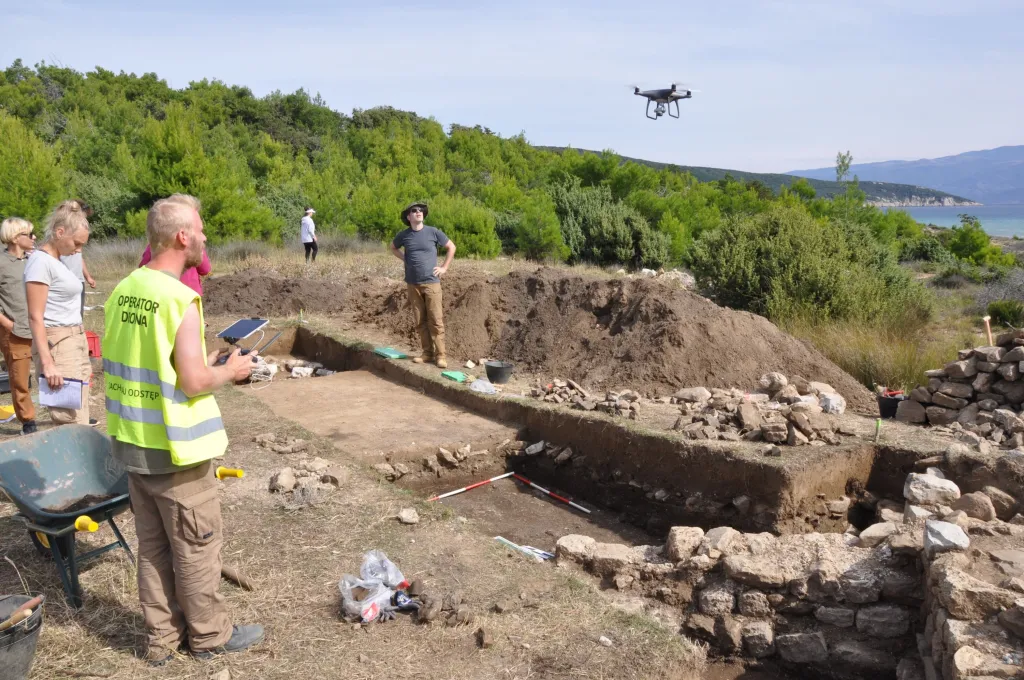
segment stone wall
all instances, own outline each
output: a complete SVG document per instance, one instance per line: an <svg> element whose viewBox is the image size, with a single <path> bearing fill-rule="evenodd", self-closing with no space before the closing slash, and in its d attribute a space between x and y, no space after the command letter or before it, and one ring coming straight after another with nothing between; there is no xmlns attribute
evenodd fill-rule
<svg viewBox="0 0 1024 680"><path fill-rule="evenodd" d="M999 335L995 345L959 351L958 359L942 368L925 372L929 382L914 389L909 398L900 403L896 417L902 421L950 428L957 438L983 451L998 446L1008 449L1024 448L1024 421L1020 417L1024 395L1024 331L1015 331Z"/></svg>
<svg viewBox="0 0 1024 680"><path fill-rule="evenodd" d="M1024 553L1015 549L1024 545L1024 518L1015 516L1010 524L997 519L992 499L980 492L961 495L959 488L937 467L907 476L904 504L875 499L868 493L823 503L829 512L872 509L876 521L860 531L850 525L846 533L776 536L766 533L741 533L727 526L707 531L687 526L672 527L664 546L631 546L598 543L583 535L563 536L555 548L559 562L577 563L615 589L635 592L683 609L685 634L706 641L721 654L768 660L808 677L915 679L919 678L1024 677L1024 643L1018 636L1024 633L1024 588Z"/></svg>

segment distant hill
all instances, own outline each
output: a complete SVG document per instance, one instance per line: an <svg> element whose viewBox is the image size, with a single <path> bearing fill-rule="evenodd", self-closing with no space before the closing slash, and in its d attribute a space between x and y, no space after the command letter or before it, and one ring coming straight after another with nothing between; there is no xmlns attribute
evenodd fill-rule
<svg viewBox="0 0 1024 680"><path fill-rule="evenodd" d="M912 161L892 161L853 165L850 170L862 180L917 184L931 187L987 204L1024 204L1024 145L1016 146L1005 146L988 150L966 152L958 155ZM787 174L816 179L826 179L835 176L833 167L809 170L797 170Z"/></svg>
<svg viewBox="0 0 1024 680"><path fill-rule="evenodd" d="M860 181L860 187L867 195L867 200L873 204L883 206L939 205L967 205L974 204L972 200L945 192L920 186L878 181ZM792 185L796 178L791 174L769 173L758 173L734 170L694 166L676 165L620 156L625 161L630 161L659 169L674 167L692 174L700 181L716 181L728 175L741 182L758 181L767 186L777 193L782 187ZM845 191L845 187L837 182L820 179L807 178L820 197L829 197ZM536 147L545 150L559 152L565 150L560 147ZM591 151L577 150L583 153L597 153ZM835 177L833 168L831 177Z"/></svg>

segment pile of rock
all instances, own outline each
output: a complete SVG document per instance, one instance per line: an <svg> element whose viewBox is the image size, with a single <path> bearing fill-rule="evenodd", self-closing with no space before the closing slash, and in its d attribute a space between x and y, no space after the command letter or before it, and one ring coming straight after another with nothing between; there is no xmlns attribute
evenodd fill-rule
<svg viewBox="0 0 1024 680"><path fill-rule="evenodd" d="M558 404L570 404L574 408L587 411L598 411L620 416L636 419L640 407L641 395L634 390L607 391L602 397L592 395L575 381L556 378L551 383L544 385L536 385L531 390L530 395L543 401Z"/></svg>
<svg viewBox="0 0 1024 680"><path fill-rule="evenodd" d="M1001 500L986 492L965 494L935 466L906 478L903 504L874 498L869 492L822 502L822 513L846 517L854 504L874 509L878 521L860 532L851 526L845 534L783 535L741 533L732 528L672 527L664 546L632 546L601 543L582 535L563 536L556 544L557 560L577 563L615 588L642 594L685 609L685 631L728 654L776 659L783 665L832 677L962 678L975 677L1024 677L1024 551L1005 548L1024 540L1024 516L1016 515L1007 524L996 517ZM957 462L964 447L955 443L945 458Z"/></svg>
<svg viewBox="0 0 1024 680"><path fill-rule="evenodd" d="M695 277L690 273L676 269L668 270L661 268L657 270L644 268L639 271L637 275L627 273L625 269L621 269L617 270L616 274L631 279L638 275L642 278L655 278L678 282L683 288L688 289L694 288L696 284Z"/></svg>
<svg viewBox="0 0 1024 680"><path fill-rule="evenodd" d="M305 440L300 438L280 437L273 433L265 433L253 437L253 441L261 446L279 454L288 454L299 453L307 450L310 444Z"/></svg>
<svg viewBox="0 0 1024 680"><path fill-rule="evenodd" d="M842 443L839 435L840 425L833 416L845 412L846 402L829 384L814 382L795 376L791 379L780 373L769 373L760 378L758 392L714 388L692 387L679 390L671 398L672 403L680 404L681 415L672 427L693 440L758 441L795 446L810 444L818 446Z"/></svg>
<svg viewBox="0 0 1024 680"><path fill-rule="evenodd" d="M325 368L318 362L299 359L290 359L283 362L284 370L293 378L323 377L325 376L332 375L336 372Z"/></svg>
<svg viewBox="0 0 1024 680"><path fill-rule="evenodd" d="M896 418L904 422L949 426L958 438L977 447L984 441L1008 448L1024 448L1024 421L1019 417L1024 399L1024 381L1021 376L1024 365L1024 330L1000 334L995 345L959 351L958 359L942 368L925 372L929 382L912 390L909 398L899 403Z"/></svg>
<svg viewBox="0 0 1024 680"><path fill-rule="evenodd" d="M329 492L344 485L347 481L349 473L347 468L335 465L321 458L317 457L311 460L303 460L292 466L283 468L272 475L269 481L269 489L271 493L277 493L289 496L285 504L293 506L314 505L322 492Z"/></svg>

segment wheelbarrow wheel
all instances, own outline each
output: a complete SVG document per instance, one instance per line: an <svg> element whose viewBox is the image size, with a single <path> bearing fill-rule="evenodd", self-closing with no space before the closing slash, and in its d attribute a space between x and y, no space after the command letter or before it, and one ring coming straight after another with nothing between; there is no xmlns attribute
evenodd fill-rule
<svg viewBox="0 0 1024 680"><path fill-rule="evenodd" d="M31 542L39 554L46 559L52 559L52 552L50 548L50 541L56 540L58 547L63 554L67 554L68 545L68 541L73 539L72 535L55 538L39 532L29 530L28 532Z"/></svg>

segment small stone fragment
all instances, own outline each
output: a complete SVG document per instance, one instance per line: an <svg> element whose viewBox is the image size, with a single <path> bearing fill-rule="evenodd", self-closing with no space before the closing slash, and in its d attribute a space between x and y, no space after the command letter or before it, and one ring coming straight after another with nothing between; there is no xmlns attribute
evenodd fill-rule
<svg viewBox="0 0 1024 680"><path fill-rule="evenodd" d="M613 643L612 640L605 636L601 636L598 641L601 646L608 647L612 647Z"/></svg>
<svg viewBox="0 0 1024 680"><path fill-rule="evenodd" d="M407 508L400 511L398 518L401 523L409 525L416 524L420 521L419 515L415 509L411 508Z"/></svg>
<svg viewBox="0 0 1024 680"><path fill-rule="evenodd" d="M478 646L483 649L487 649L493 646L494 641L492 632L482 627L476 631L476 638Z"/></svg>

